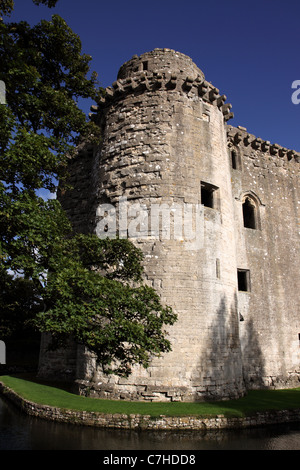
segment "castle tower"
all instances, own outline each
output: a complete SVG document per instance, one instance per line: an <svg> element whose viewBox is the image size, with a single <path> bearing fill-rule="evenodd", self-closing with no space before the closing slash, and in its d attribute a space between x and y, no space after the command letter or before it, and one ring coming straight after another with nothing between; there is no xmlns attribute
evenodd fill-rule
<svg viewBox="0 0 300 470"><path fill-rule="evenodd" d="M117 80L111 88L106 89L106 95L98 110L96 118L103 131L103 142L96 156L96 176L97 202L95 231L100 236L104 226L100 207L108 203L120 210L120 197L123 202L121 236L126 236L144 251L146 281L156 289L164 303L170 305L178 315L178 322L168 330L173 350L159 359L155 359L147 371L139 368L126 380L115 377L106 378L94 370L89 356L80 364L79 378L102 384L97 387L99 396L168 400L199 400L207 398L240 396L244 392L238 322L236 261L231 183L225 124L230 106L224 104L226 97L220 95L217 89L205 81L203 72L186 55L167 49L156 49L139 57L135 56L121 67ZM115 228L106 222L106 237ZM124 231L124 210L127 210L127 224Z"/></svg>
<svg viewBox="0 0 300 470"><path fill-rule="evenodd" d="M92 356L81 347L72 346L63 351L46 353L47 338L43 338L41 350L40 375L69 375L77 379L78 392L98 397L169 401L182 400L187 401L240 397L250 388L282 388L299 386L300 375L299 232L299 153L250 135L245 128L228 126L227 121L232 117L231 106L214 86L206 81L203 73L187 55L167 49L157 49L139 56L135 56L121 67L116 81L108 88L92 117L101 127L103 140L99 148L82 148L70 162L69 173L74 190L67 191L61 199L76 231L96 233L99 237L118 236L128 238L144 252L145 281L157 290L163 303L172 306L179 319L168 331L172 351L152 361L148 370L136 366L128 379L104 376L96 366Z"/></svg>

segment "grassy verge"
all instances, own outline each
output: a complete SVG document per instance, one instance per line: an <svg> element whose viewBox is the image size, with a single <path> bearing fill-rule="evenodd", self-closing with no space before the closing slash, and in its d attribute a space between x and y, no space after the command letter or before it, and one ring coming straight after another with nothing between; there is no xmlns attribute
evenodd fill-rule
<svg viewBox="0 0 300 470"><path fill-rule="evenodd" d="M300 388L283 390L271 390L249 391L246 397L234 400L215 402L193 403L184 403L180 402L164 403L154 402L150 403L107 400L83 397L71 393L61 388L39 383L31 380L18 377L8 376L0 376L0 381L24 398L35 403L42 404L65 409L82 410L90 412L133 414L149 415L155 417L160 415L173 416L183 416L194 415L206 417L219 415L221 414L227 417L243 417L261 411L275 410L300 409Z"/></svg>

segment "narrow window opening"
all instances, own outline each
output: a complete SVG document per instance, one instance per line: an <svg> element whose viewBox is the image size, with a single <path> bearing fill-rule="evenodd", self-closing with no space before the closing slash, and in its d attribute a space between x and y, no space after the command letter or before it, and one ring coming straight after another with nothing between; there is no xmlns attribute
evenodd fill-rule
<svg viewBox="0 0 300 470"><path fill-rule="evenodd" d="M217 279L220 279L220 260L218 257L216 260L216 275Z"/></svg>
<svg viewBox="0 0 300 470"><path fill-rule="evenodd" d="M249 292L250 290L250 271L248 270L244 270L238 269L237 273L238 281L238 290L240 291L244 291Z"/></svg>
<svg viewBox="0 0 300 470"><path fill-rule="evenodd" d="M237 169L237 155L236 151L233 150L231 153L231 161L232 167L233 169Z"/></svg>
<svg viewBox="0 0 300 470"><path fill-rule="evenodd" d="M238 147L234 147L230 145L228 149L229 161L230 164L232 169L241 171L242 169L242 165L240 149Z"/></svg>
<svg viewBox="0 0 300 470"><path fill-rule="evenodd" d="M299 346L300 348L300 333L298 333Z"/></svg>
<svg viewBox="0 0 300 470"><path fill-rule="evenodd" d="M256 229L256 209L254 205L249 199L250 198L246 198L243 204L243 213L244 227L254 229Z"/></svg>
<svg viewBox="0 0 300 470"><path fill-rule="evenodd" d="M143 70L146 71L148 70L148 61L145 61L141 64L143 64Z"/></svg>

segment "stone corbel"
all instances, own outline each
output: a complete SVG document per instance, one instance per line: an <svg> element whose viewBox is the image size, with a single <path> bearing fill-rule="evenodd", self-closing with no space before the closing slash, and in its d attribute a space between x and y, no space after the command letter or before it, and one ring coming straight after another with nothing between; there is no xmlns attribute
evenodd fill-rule
<svg viewBox="0 0 300 470"><path fill-rule="evenodd" d="M219 96L219 89L215 88L214 88L209 91L209 98L212 103L217 100L217 99Z"/></svg>
<svg viewBox="0 0 300 470"><path fill-rule="evenodd" d="M130 77L131 78L127 78L125 85L126 90L127 88L132 91L138 87L138 85L135 80Z"/></svg>
<svg viewBox="0 0 300 470"><path fill-rule="evenodd" d="M204 80L203 82L199 84L198 91L200 96L202 97L207 93L209 88L209 84L208 82Z"/></svg>
<svg viewBox="0 0 300 470"><path fill-rule="evenodd" d="M280 147L279 146L278 144L272 144L270 147L270 154L273 155L277 155Z"/></svg>
<svg viewBox="0 0 300 470"><path fill-rule="evenodd" d="M163 81L163 76L160 74L159 74L155 77L154 78L154 83L153 87L154 89L161 88Z"/></svg>
<svg viewBox="0 0 300 470"><path fill-rule="evenodd" d="M232 112L230 113L226 113L228 114L224 115L224 118L225 122L226 122L234 117L234 113Z"/></svg>
<svg viewBox="0 0 300 470"><path fill-rule="evenodd" d="M239 130L238 133L237 131L234 137L234 141L237 145L238 144L242 141L242 134Z"/></svg>
<svg viewBox="0 0 300 470"><path fill-rule="evenodd" d="M221 110L224 116L228 114L229 114L229 112L232 107L233 106L229 103L225 104L221 107Z"/></svg>
<svg viewBox="0 0 300 470"><path fill-rule="evenodd" d="M223 94L223 95L218 97L217 100L217 105L219 108L223 106L225 103L227 99L227 96Z"/></svg>
<svg viewBox="0 0 300 470"><path fill-rule="evenodd" d="M182 86L183 89L187 91L190 91L192 87L194 82L193 78L189 77L188 76Z"/></svg>
<svg viewBox="0 0 300 470"><path fill-rule="evenodd" d="M262 142L263 142L261 138L258 138L254 139L251 143L252 148L256 149L257 150L261 148Z"/></svg>
<svg viewBox="0 0 300 470"><path fill-rule="evenodd" d="M177 76L175 75L171 75L170 79L169 80L166 84L166 88L169 89L175 89L177 84Z"/></svg>
<svg viewBox="0 0 300 470"><path fill-rule="evenodd" d="M114 90L110 87L107 87L105 90L105 98L111 99L112 97L113 99L114 94Z"/></svg>
<svg viewBox="0 0 300 470"><path fill-rule="evenodd" d="M114 89L115 93L120 93L124 92L124 89L122 85L119 81L115 81L112 85L113 89Z"/></svg>
<svg viewBox="0 0 300 470"><path fill-rule="evenodd" d="M288 160L290 160L296 155L296 151L294 150L288 150L287 155Z"/></svg>
<svg viewBox="0 0 300 470"><path fill-rule="evenodd" d="M269 151L270 147L270 142L268 141L263 141L261 145L262 151L266 152Z"/></svg>
<svg viewBox="0 0 300 470"><path fill-rule="evenodd" d="M279 150L279 157L283 158L284 157L287 155L288 150L285 148L281 147Z"/></svg>
<svg viewBox="0 0 300 470"><path fill-rule="evenodd" d="M251 135L249 134L247 134L244 139L244 143L246 146L250 145L252 140L253 140Z"/></svg>
<svg viewBox="0 0 300 470"><path fill-rule="evenodd" d="M144 89L150 90L149 82L147 77L146 75L142 75L141 78L140 86Z"/></svg>

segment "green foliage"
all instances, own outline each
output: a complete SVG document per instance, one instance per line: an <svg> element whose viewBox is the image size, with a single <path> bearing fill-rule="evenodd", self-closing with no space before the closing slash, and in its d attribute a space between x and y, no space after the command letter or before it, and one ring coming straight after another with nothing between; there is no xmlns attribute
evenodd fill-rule
<svg viewBox="0 0 300 470"><path fill-rule="evenodd" d="M41 304L41 300L36 289L31 281L22 277L14 277L8 274L5 270L1 270L0 275L0 281L2 290L2 294L0 300L0 308L1 312L0 319L0 338L6 341L21 335L21 334L25 337L32 334L32 327L30 324L33 316L40 310Z"/></svg>
<svg viewBox="0 0 300 470"><path fill-rule="evenodd" d="M67 156L81 139L99 138L99 130L87 118L78 105L79 98L88 98L97 99L101 91L97 86L95 73L88 79L90 57L82 53L80 39L59 16L54 15L51 21L43 21L32 27L25 22L15 23L6 23L0 20L0 78L6 85L6 105L0 105L0 196L1 272L22 276L33 283L32 291L37 290L41 296L41 287L48 270L52 254L58 242L71 234L71 227L57 200L44 201L37 193L42 189L54 193L58 179L62 180L66 172ZM0 12L7 14L13 9L13 2L1 0L0 5ZM11 279L11 286L17 286L13 277L2 276L1 282L6 285ZM50 6L54 6L55 2L36 2ZM13 288L6 290L12 294Z"/></svg>
<svg viewBox="0 0 300 470"><path fill-rule="evenodd" d="M0 0L0 14L9 15L12 11L14 7L14 1L12 0Z"/></svg>
<svg viewBox="0 0 300 470"><path fill-rule="evenodd" d="M106 373L113 373L126 376L130 374L132 364L139 364L147 368L152 355L159 355L162 351L170 351L170 343L165 337L164 324L173 324L176 318L169 307L163 307L158 296L152 288L142 285L134 287L125 282L121 282L115 278L129 280L136 277L136 273L129 274L132 269L130 260L134 259L135 264L140 255L137 249L135 254L130 244L125 245L123 240L119 241L119 246L114 245L120 252L120 256L116 253L113 257L113 264L109 264L109 256L106 260L106 249L109 242L94 238L92 245L98 245L93 253L100 255L95 258L97 269L101 268L103 274L105 266L109 276L101 275L96 271L83 266L81 257L75 257L74 238L70 242L73 246L73 258L66 257L61 266L54 276L49 275L44 299L48 308L37 316L37 323L42 331L52 332L53 347L65 345L70 333L77 343L83 344L89 349L95 353L98 362ZM58 260L61 264L63 257Z"/></svg>
<svg viewBox="0 0 300 470"><path fill-rule="evenodd" d="M15 120L10 119L11 130L22 132L22 145L26 137L31 138L31 133L40 134L43 138L40 146L44 149L47 143L49 152L58 152L57 164L66 159L66 152L81 140L93 134L99 134L99 130L91 121L87 120L85 115L79 107L77 102L79 98L91 98L97 100L102 91L96 88L97 80L94 72L88 80L89 64L92 57L81 53L81 40L58 15L54 15L51 21L41 21L38 25L31 27L26 22L14 23L0 23L0 54L1 64L0 79L6 83L6 100Z"/></svg>
<svg viewBox="0 0 300 470"><path fill-rule="evenodd" d="M6 105L0 105L0 278L2 292L0 303L0 337L9 338L15 330L32 327L52 334L52 347L63 346L70 336L93 351L106 372L129 375L132 365L137 363L147 367L152 356L170 350L171 345L166 338L165 325L173 324L176 318L169 307L163 307L154 290L142 284L142 253L127 240L100 240L94 235L75 234L59 202L55 199L44 200L40 195L39 190L55 192L58 180L64 185L68 160L81 141L99 143L100 129L88 119L78 105L79 99L89 98L97 101L103 90L98 87L96 73L90 74L90 56L81 53L81 40L58 15L54 15L51 21L42 21L34 27L23 21L16 23L6 23L0 20L0 78L6 85ZM13 9L13 1L0 0L0 12L7 14ZM34 0L35 4L44 4L50 7L55 6L56 0Z"/></svg>
<svg viewBox="0 0 300 470"><path fill-rule="evenodd" d="M59 0L33 0L33 3L37 5L43 4L44 5L48 6L50 8L54 7L58 1Z"/></svg>
<svg viewBox="0 0 300 470"><path fill-rule="evenodd" d="M14 7L14 0L0 0L0 14L8 15L13 11ZM42 4L50 8L54 7L57 4L58 0L33 0L34 5L38 5Z"/></svg>

